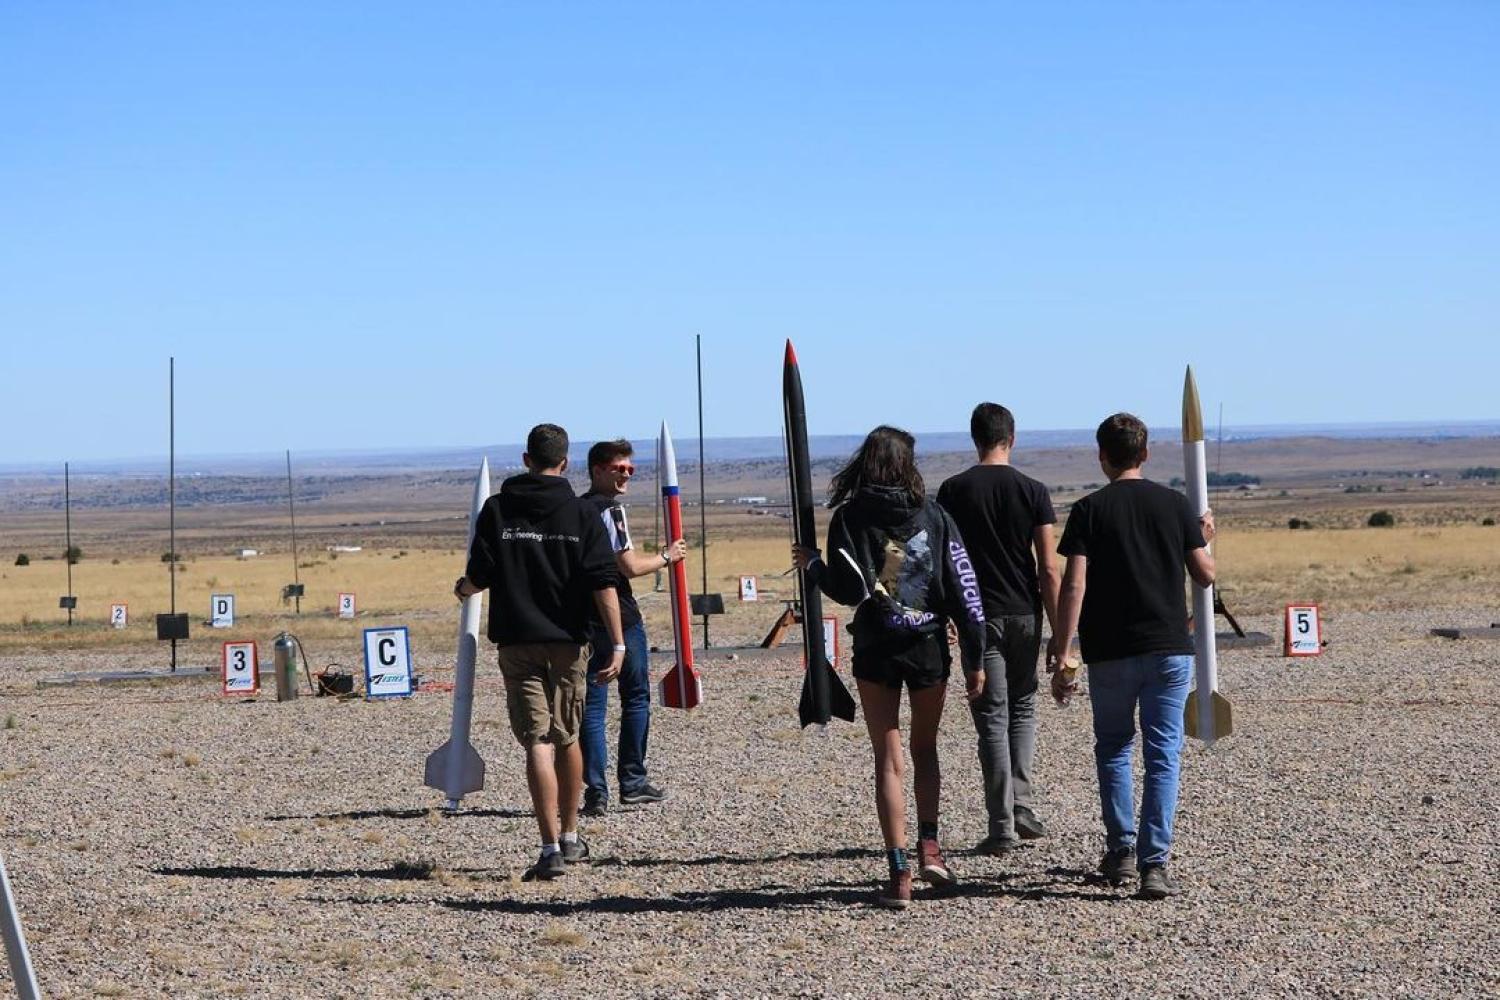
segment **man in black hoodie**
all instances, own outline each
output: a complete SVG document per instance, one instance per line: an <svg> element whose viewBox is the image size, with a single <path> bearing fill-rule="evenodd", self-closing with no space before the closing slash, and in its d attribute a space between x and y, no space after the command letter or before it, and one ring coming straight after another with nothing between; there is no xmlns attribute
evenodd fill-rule
<svg viewBox="0 0 1500 1000"><path fill-rule="evenodd" d="M542 853L525 879L552 879L564 873L566 863L587 860L589 847L577 834L578 807L582 788L582 759L578 741L587 684L585 655L591 610L596 610L613 645L613 655L596 676L597 683L609 683L621 672L625 649L616 590L617 564L597 511L577 498L566 478L568 437L562 427L542 423L531 430L523 460L528 472L504 480L499 494L488 499L479 514L464 576L454 586L460 600L488 588L492 593L487 635L497 646L512 731L526 750L527 779L542 840Z"/></svg>

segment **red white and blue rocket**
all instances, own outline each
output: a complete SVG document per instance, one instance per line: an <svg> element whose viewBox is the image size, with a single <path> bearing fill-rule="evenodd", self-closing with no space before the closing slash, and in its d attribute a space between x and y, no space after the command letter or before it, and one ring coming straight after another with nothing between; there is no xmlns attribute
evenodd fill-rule
<svg viewBox="0 0 1500 1000"><path fill-rule="evenodd" d="M700 677L694 666L691 638L688 588L685 561L676 561L669 568L669 589L676 660L673 668L663 677L660 688L661 702L664 707L691 709L699 704L702 698ZM673 545L684 536L675 449L667 426L663 421L657 445L657 466L668 545Z"/></svg>

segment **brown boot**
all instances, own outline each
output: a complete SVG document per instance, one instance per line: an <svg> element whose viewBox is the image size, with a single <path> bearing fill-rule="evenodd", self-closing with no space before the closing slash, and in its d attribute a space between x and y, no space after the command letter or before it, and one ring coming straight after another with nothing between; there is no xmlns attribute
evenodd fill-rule
<svg viewBox="0 0 1500 1000"><path fill-rule="evenodd" d="M891 909L906 909L912 900L912 876L909 868L904 868L889 877L877 898L877 905Z"/></svg>
<svg viewBox="0 0 1500 1000"><path fill-rule="evenodd" d="M918 848L919 864L919 875L925 881L934 886L950 886L956 884L957 878L946 861L936 838L920 839Z"/></svg>

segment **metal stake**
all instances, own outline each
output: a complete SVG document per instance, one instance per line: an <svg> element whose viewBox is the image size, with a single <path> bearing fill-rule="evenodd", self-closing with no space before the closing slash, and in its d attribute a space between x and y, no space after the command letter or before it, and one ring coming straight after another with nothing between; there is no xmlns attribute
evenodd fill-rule
<svg viewBox="0 0 1500 1000"><path fill-rule="evenodd" d="M67 591L69 598L73 597L72 569L73 561L73 550L71 539L70 469L69 463L65 462L65 561L67 565ZM70 600L67 610L69 627L73 624L74 610L72 606L74 602Z"/></svg>
<svg viewBox="0 0 1500 1000"><path fill-rule="evenodd" d="M706 596L708 592L708 574L706 518L706 492L705 483L706 467L704 449L703 414L703 393L701 351L701 335L695 335L695 347L697 362L698 440L700 490L700 537L702 573L702 593ZM706 612L702 617L703 639L703 647L706 651L710 646L709 636L709 616Z"/></svg>
<svg viewBox="0 0 1500 1000"><path fill-rule="evenodd" d="M286 452L286 458L288 489L288 501L291 525L291 532L294 568L294 591L295 613L300 615L300 594L296 588L300 582L298 572L298 556L291 465L289 448Z"/></svg>
<svg viewBox="0 0 1500 1000"><path fill-rule="evenodd" d="M38 1000L40 995L11 885L4 864L3 856L0 856L0 914L0 929L12 977L21 1000Z"/></svg>

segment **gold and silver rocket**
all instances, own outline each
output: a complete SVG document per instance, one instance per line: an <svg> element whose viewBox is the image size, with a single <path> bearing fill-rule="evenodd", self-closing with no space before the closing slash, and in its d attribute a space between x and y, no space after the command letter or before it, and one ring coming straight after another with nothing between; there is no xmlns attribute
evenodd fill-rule
<svg viewBox="0 0 1500 1000"><path fill-rule="evenodd" d="M1192 582L1195 659L1195 688L1189 695L1185 712L1187 734L1211 745L1216 739L1231 735L1232 727L1230 703L1217 691L1217 662L1214 589ZM1192 370L1190 365L1186 372L1182 408L1182 436L1187 496L1195 514L1200 517L1209 509L1208 497L1206 455L1201 406Z"/></svg>

